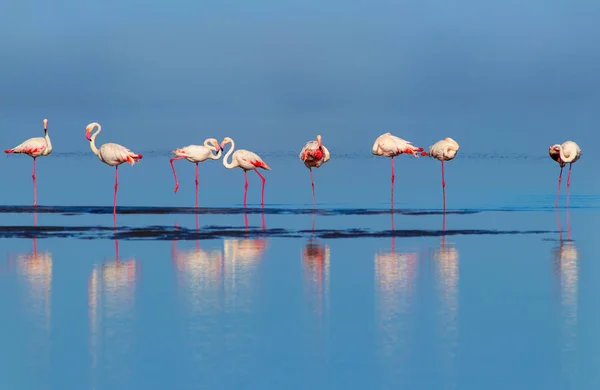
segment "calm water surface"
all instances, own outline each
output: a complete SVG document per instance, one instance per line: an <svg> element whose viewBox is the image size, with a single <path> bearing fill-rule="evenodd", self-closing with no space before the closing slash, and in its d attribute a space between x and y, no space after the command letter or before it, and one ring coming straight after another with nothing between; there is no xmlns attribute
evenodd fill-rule
<svg viewBox="0 0 600 390"><path fill-rule="evenodd" d="M27 174L29 159L22 160L22 188L7 194L0 215L0 297L1 329L0 387L10 389L131 389L135 388L212 389L306 388L400 389L592 389L600 386L596 363L600 353L599 316L595 299L599 294L596 238L600 217L600 197L594 183L583 178L594 172L582 162L575 167L570 208L553 209L557 165L545 159L508 159L467 155L447 165L449 214L440 213L439 165L405 159L407 180L397 180L396 213L389 213L389 160L346 157L315 172L319 212L311 213L308 171L290 156L272 157L295 173L267 172L267 209L241 212L243 174L205 165L200 204L209 207L194 215L189 209L137 209L130 206L193 206L193 164L180 163L180 193L173 195L169 163L159 153L135 167L123 169L119 203L124 206L114 228L111 211L113 171L86 157L64 156L46 161L57 166L75 162L94 171L98 181L77 178L83 192L65 191L45 183L42 161L39 165L38 198L42 207L35 213L23 205L31 196ZM370 176L349 175L342 167L361 163L374 168ZM250 203L259 199L259 180L251 181ZM155 191L148 191L153 174Z"/></svg>

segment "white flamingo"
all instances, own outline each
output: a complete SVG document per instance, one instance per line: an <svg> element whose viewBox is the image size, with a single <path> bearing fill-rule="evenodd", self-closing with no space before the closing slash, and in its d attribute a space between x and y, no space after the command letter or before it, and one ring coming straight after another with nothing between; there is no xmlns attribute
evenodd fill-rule
<svg viewBox="0 0 600 390"><path fill-rule="evenodd" d="M449 161L453 159L456 155L459 149L459 144L453 139L448 137L433 144L428 150L427 155L440 161L442 165L442 177L443 199L443 206L446 211L446 193L445 189L446 185L444 175L444 161Z"/></svg>
<svg viewBox="0 0 600 390"><path fill-rule="evenodd" d="M299 157L304 163L306 167L310 169L310 173L312 188L313 203L316 207L316 203L314 191L314 182L312 174L312 168L319 168L323 164L327 162L330 158L330 154L328 150L322 143L322 139L321 135L317 135L316 140L312 140L306 143L299 155Z"/></svg>
<svg viewBox="0 0 600 390"><path fill-rule="evenodd" d="M14 148L5 150L5 153L10 154L20 154L18 153L26 154L33 158L33 165L32 176L34 188L34 206L37 206L36 181L36 158L42 156L48 156L52 151L52 146L50 138L48 134L47 127L48 120L44 119L43 121L45 137L36 137L28 139Z"/></svg>
<svg viewBox="0 0 600 390"><path fill-rule="evenodd" d="M118 166L123 163L127 162L132 165L144 157L140 154L137 154L125 147L121 145L113 143L108 143L104 144L98 149L95 144L95 139L101 131L101 125L95 121L86 126L86 137L90 142L90 147L93 153L98 156L99 160L110 166L116 166L116 174L114 190L114 204L113 213L116 217L116 202L118 186ZM97 128L93 135L92 134L93 128Z"/></svg>
<svg viewBox="0 0 600 390"><path fill-rule="evenodd" d="M410 154L418 158L418 153L425 155L423 148L412 145L412 143L401 138L394 136L390 132L383 134L376 139L372 147L372 154L378 156L391 157L392 169L391 181L392 199L392 207L393 205L394 184L395 178L394 161L394 157L403 154Z"/></svg>
<svg viewBox="0 0 600 390"><path fill-rule="evenodd" d="M221 149L216 139L212 138L209 138L204 141L204 145L189 145L185 147L176 149L172 153L177 157L170 159L170 160L176 184L174 190L175 194L178 191L179 185L173 161L182 159L186 159L191 162L196 164L196 176L195 180L196 190L196 209L198 206L198 164L208 159L218 160L221 156ZM216 154L211 153L215 150Z"/></svg>
<svg viewBox="0 0 600 390"><path fill-rule="evenodd" d="M223 159L223 164L226 168L230 169L238 167L244 170L245 179L244 196L244 207L246 207L246 201L248 184L247 171L249 170L253 170L258 174L262 181L262 191L261 206L264 206L264 188L266 179L258 172L257 168L268 170L272 170L256 153L243 149L239 149L233 153L235 146L234 141L229 137L225 137L221 143L219 148L223 149L225 144L231 143L231 147L225 155ZM228 164L227 160L233 152L232 162Z"/></svg>
<svg viewBox="0 0 600 390"><path fill-rule="evenodd" d="M561 168L558 180L558 188L555 207L558 207L558 200L562 178L563 168L568 162L569 166L569 170L567 184L567 206L568 204L568 195L570 187L570 180L572 165L574 163L581 157L581 150L577 143L570 141L565 141L562 145L556 144L549 147L549 154L552 159L558 162Z"/></svg>

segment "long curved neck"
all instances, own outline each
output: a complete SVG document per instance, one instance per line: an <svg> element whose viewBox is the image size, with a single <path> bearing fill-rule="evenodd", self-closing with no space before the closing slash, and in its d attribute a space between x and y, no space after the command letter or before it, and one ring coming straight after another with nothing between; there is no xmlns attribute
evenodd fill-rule
<svg viewBox="0 0 600 390"><path fill-rule="evenodd" d="M95 140L97 136L101 131L101 127L100 124L96 124L95 127L97 127L97 131L91 136L90 145L90 147L93 153L98 156L99 154L99 152L95 144Z"/></svg>
<svg viewBox="0 0 600 390"><path fill-rule="evenodd" d="M204 146L212 151L209 157L214 160L218 160L221 156L222 152L220 148L217 152L217 150L214 146L209 143L209 139L208 139L204 141ZM213 154L212 152L216 152L216 154Z"/></svg>
<svg viewBox="0 0 600 390"><path fill-rule="evenodd" d="M227 153L225 155L223 159L223 165L227 168L231 169L232 168L237 167L238 164L237 163L233 161L230 163L227 162L228 159L233 152L235 145L233 140L231 140L230 143L231 143L231 147Z"/></svg>

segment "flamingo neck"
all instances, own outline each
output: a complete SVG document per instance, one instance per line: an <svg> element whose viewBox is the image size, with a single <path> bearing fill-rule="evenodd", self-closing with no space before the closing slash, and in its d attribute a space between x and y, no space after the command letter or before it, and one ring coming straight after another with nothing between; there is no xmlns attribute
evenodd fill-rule
<svg viewBox="0 0 600 390"><path fill-rule="evenodd" d="M92 151L95 155L99 156L99 152L95 144L95 140L97 136L101 131L101 128L100 124L95 124L94 128L95 127L97 127L97 131L91 136L90 145L90 147Z"/></svg>
<svg viewBox="0 0 600 390"><path fill-rule="evenodd" d="M231 143L231 147L229 150L225 155L223 159L223 164L226 168L231 169L238 166L238 164L237 163L233 161L230 163L227 162L228 159L233 152L235 145L233 140L231 140L230 143Z"/></svg>
<svg viewBox="0 0 600 390"><path fill-rule="evenodd" d="M47 129L45 129L45 133L46 147L46 153L49 154L52 150L52 145Z"/></svg>
<svg viewBox="0 0 600 390"><path fill-rule="evenodd" d="M204 141L204 146L210 150L211 150L210 158L214 160L218 160L221 156L222 152L220 148L217 152L217 150L214 146L210 144L208 139ZM216 152L216 154L211 153L213 152Z"/></svg>

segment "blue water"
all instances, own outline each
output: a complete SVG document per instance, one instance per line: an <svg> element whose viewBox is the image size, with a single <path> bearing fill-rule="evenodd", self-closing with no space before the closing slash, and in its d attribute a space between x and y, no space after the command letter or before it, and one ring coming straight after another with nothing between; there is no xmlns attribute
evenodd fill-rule
<svg viewBox="0 0 600 390"><path fill-rule="evenodd" d="M2 195L0 238L0 346L0 387L10 389L201 389L307 389L398 389L592 389L600 386L600 376L594 366L600 351L597 329L600 321L595 298L600 292L595 241L600 213L600 196L591 165L583 159L574 166L569 209L565 208L564 187L559 209L553 208L558 165L545 155L463 154L447 165L448 214L441 213L440 164L433 160L404 158L397 160L396 208L389 211L389 160L358 152L335 157L315 173L318 209L312 210L309 174L293 153L261 153L274 170L267 173L266 207L259 208L260 181L250 172L249 209L242 210L243 173L225 170L219 161L200 164L200 210L194 210L194 164L177 162L181 190L175 195L167 151L147 152L139 166L121 168L117 221L112 217L113 170L88 155L57 153L38 162L38 208L31 208L30 158L9 161L13 170L4 172L16 186ZM84 175L72 177L67 169L75 164Z"/></svg>

